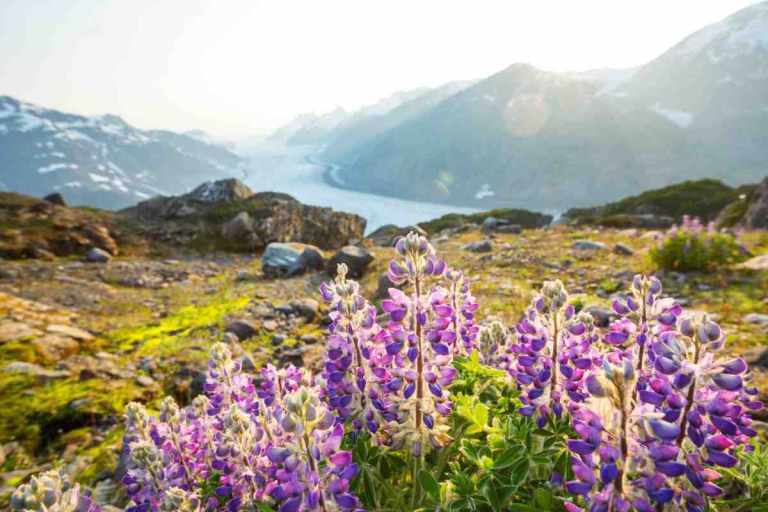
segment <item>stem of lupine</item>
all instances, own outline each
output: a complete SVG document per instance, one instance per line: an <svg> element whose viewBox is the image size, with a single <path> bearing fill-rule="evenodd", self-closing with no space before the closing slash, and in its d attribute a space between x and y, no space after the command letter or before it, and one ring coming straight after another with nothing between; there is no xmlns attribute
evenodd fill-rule
<svg viewBox="0 0 768 512"><path fill-rule="evenodd" d="M628 453L627 430L627 404L623 388L618 388L620 400L620 412L621 416L620 421L620 435L621 465L619 469L619 474L615 481L616 488L619 494L623 493L624 484L624 480L626 476L626 469Z"/></svg>
<svg viewBox="0 0 768 512"><path fill-rule="evenodd" d="M305 430L301 439L304 445L303 447L305 451L310 468L313 473L318 474L317 467L314 459L311 453L310 447L310 443L309 436ZM322 491L320 491L319 496L319 504L322 511L325 512L327 511L324 498Z"/></svg>
<svg viewBox="0 0 768 512"><path fill-rule="evenodd" d="M558 338L559 334L558 317L558 312L555 310L553 313L553 339L552 362L552 385L551 390L554 391L557 389L558 379L558 371L557 373L558 365L557 359L558 357Z"/></svg>
<svg viewBox="0 0 768 512"><path fill-rule="evenodd" d="M422 327L418 319L418 312L421 305L421 284L420 280L417 276L414 281L415 291L415 310L416 314L414 318L415 324L415 329L417 341L417 374L416 393L415 416L415 428L420 431L422 420L422 411L421 407L424 394L423 381L423 339Z"/></svg>
<svg viewBox="0 0 768 512"><path fill-rule="evenodd" d="M352 339L355 353L355 360L357 368L362 370L364 375L367 377L361 350L360 350L358 337L354 334L351 335ZM365 391L361 390L359 395L361 408L364 408L366 401ZM354 385L357 385L356 381Z"/></svg>
<svg viewBox="0 0 768 512"><path fill-rule="evenodd" d="M680 432L676 441L679 448L681 446L686 436L687 422L688 421L687 417L692 407L694 401L696 384L696 377L694 375L689 386L687 395L686 404L683 410L680 427ZM699 342L696 342L695 347L694 360L694 364L698 364L700 356L700 350L701 346Z"/></svg>
<svg viewBox="0 0 768 512"><path fill-rule="evenodd" d="M454 350L460 354L464 352L461 338L460 327L459 310L458 312L457 287L458 283L454 281L451 284L451 304L453 311L453 320L452 318L453 329L456 335L455 346Z"/></svg>

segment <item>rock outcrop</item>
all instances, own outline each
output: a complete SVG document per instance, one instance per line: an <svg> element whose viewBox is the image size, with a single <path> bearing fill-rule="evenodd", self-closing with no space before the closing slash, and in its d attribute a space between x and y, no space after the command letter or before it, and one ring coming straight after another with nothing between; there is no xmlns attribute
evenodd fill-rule
<svg viewBox="0 0 768 512"><path fill-rule="evenodd" d="M250 251L263 248L273 242L296 242L314 245L324 249L336 249L344 246L351 240L362 239L366 222L362 217L328 208L304 205L287 194L266 192L254 193L245 185L237 180L223 180L202 185L188 194L171 197L157 197L143 202L134 207L122 211L121 215L140 222L148 238L208 249Z"/></svg>
<svg viewBox="0 0 768 512"><path fill-rule="evenodd" d="M0 192L0 257L13 259L24 258L50 259L56 256L84 255L95 248L114 256L119 253L116 230L112 213L93 209L71 208L61 204L52 195L43 200L18 194Z"/></svg>
<svg viewBox="0 0 768 512"><path fill-rule="evenodd" d="M750 203L739 225L748 229L768 229L768 177L766 177L751 195L750 199Z"/></svg>

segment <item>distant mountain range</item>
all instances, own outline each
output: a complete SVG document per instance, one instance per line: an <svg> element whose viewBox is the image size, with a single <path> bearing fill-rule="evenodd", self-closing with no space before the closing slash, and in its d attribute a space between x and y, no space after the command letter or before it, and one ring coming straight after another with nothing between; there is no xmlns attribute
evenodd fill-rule
<svg viewBox="0 0 768 512"><path fill-rule="evenodd" d="M186 134L160 130L139 130L114 115L87 117L44 108L6 96L0 96L0 189L40 196L59 190L70 203L113 208L132 205L141 200L160 194L167 195L185 192L206 180L242 176L243 160L224 146L214 142L207 134L198 131Z"/></svg>
<svg viewBox="0 0 768 512"><path fill-rule="evenodd" d="M631 70L596 70L578 73L552 73L519 63L478 82L450 84L439 89L419 90L382 112L356 115L338 111L327 116L301 117L279 135L290 144L317 144L325 148L321 157L340 167L333 175L346 187L399 197L474 206L519 206L537 209L560 209L603 202L688 179L715 177L733 185L754 182L768 174L768 2L760 2L734 14L720 22L697 31L647 65Z"/></svg>

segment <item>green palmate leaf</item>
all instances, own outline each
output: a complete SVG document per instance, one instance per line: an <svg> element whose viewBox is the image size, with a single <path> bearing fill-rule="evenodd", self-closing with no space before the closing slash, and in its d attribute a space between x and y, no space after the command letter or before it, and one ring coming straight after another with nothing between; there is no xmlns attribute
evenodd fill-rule
<svg viewBox="0 0 768 512"><path fill-rule="evenodd" d="M432 474L424 470L420 470L417 476L419 483L421 487L430 497L436 501L439 501L440 491L438 483L435 479Z"/></svg>
<svg viewBox="0 0 768 512"><path fill-rule="evenodd" d="M551 510L553 503L553 498L552 493L550 490L542 488L537 488L534 492L534 498L536 505L544 510Z"/></svg>
<svg viewBox="0 0 768 512"><path fill-rule="evenodd" d="M519 447L512 447L503 452L499 457L495 458L494 469L498 470L505 469L519 462L524 456Z"/></svg>

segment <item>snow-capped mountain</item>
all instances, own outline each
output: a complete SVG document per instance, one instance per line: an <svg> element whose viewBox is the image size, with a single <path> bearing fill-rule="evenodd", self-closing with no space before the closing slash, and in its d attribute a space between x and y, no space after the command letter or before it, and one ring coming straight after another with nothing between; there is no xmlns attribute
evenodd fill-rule
<svg viewBox="0 0 768 512"><path fill-rule="evenodd" d="M342 152L334 151L335 139L331 139L325 152L330 162L341 165L336 174L345 185L360 190L415 199L476 206L513 205L540 209L555 209L611 201L619 197L689 179L712 177L734 185L758 181L768 172L768 0L753 5L691 35L645 66L630 70L595 70L579 73L549 73L524 64L515 64L375 133L373 137L359 138Z"/></svg>
<svg viewBox="0 0 768 512"><path fill-rule="evenodd" d="M242 159L221 146L209 144L190 136L164 130L139 130L115 115L87 117L44 108L6 96L0 96L0 188L40 196L59 190L69 202L112 208L126 206L155 195L185 192L205 180L242 175Z"/></svg>

